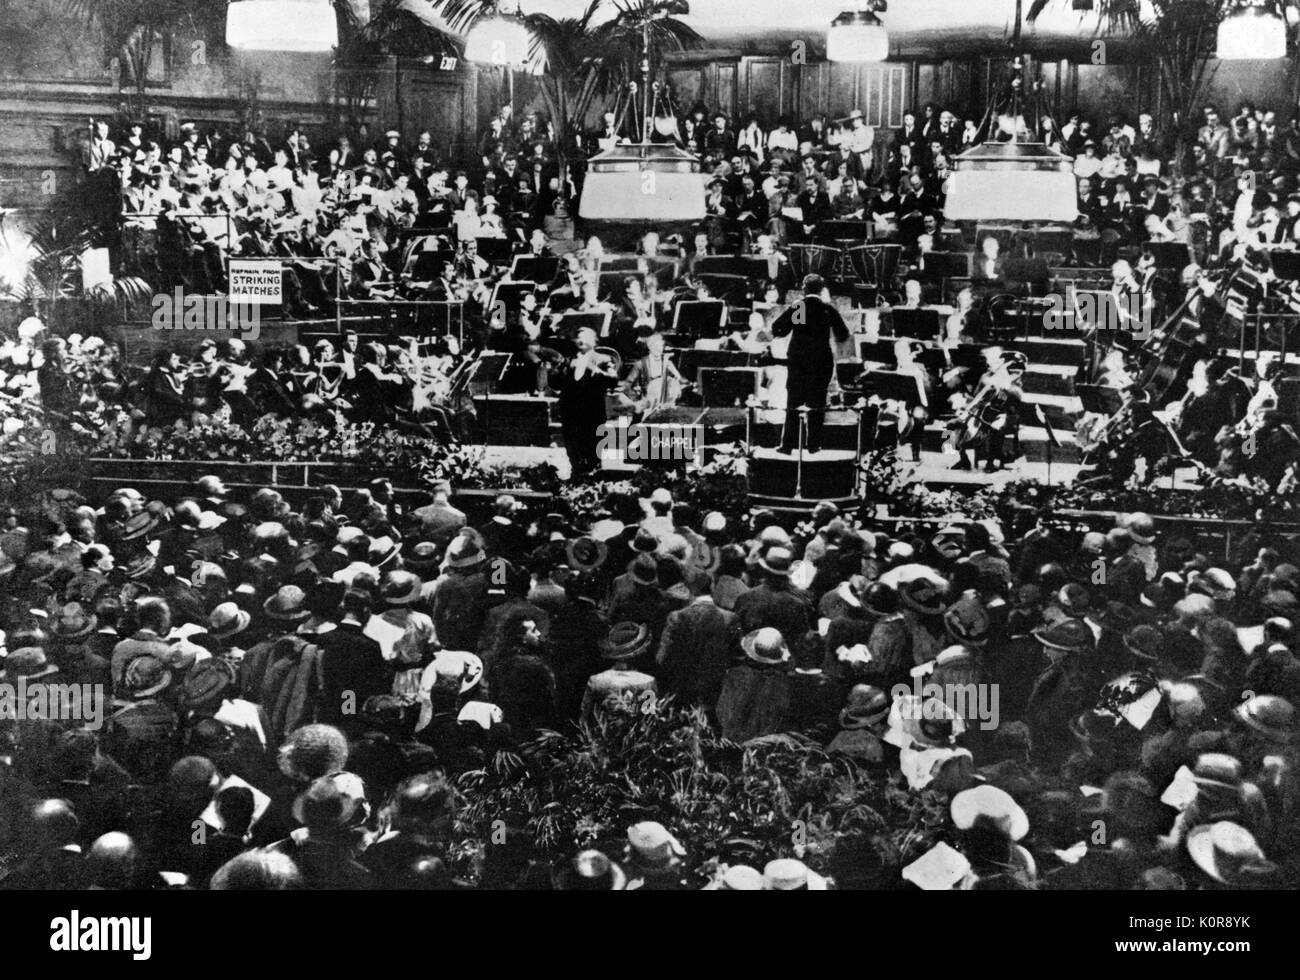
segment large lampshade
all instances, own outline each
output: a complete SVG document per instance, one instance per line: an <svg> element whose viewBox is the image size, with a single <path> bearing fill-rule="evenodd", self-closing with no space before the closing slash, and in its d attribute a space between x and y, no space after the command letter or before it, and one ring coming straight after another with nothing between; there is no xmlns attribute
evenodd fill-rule
<svg viewBox="0 0 1300 980"><path fill-rule="evenodd" d="M835 62L882 62L888 57L889 45L888 34L882 22L868 9L841 12L832 23L827 37L827 60Z"/></svg>
<svg viewBox="0 0 1300 980"><path fill-rule="evenodd" d="M660 222L684 222L702 220L706 214L705 192L706 176L701 173L698 159L673 145L642 143L616 146L589 159L578 213L583 219L596 220Z"/></svg>
<svg viewBox="0 0 1300 980"><path fill-rule="evenodd" d="M1271 2L1261 3L1248 3L1237 7L1225 16L1218 27L1216 57L1222 60L1255 60L1284 58L1286 54L1286 22Z"/></svg>
<svg viewBox="0 0 1300 980"><path fill-rule="evenodd" d="M945 201L944 217L953 221L989 221L994 220L1072 222L1078 217L1076 183L1070 159L1040 143L1003 142L981 144L956 156Z"/></svg>
<svg viewBox="0 0 1300 980"><path fill-rule="evenodd" d="M480 19L474 24L467 37L464 52L466 60L477 63L522 67L529 59L530 35L522 20L517 17L495 14Z"/></svg>
<svg viewBox="0 0 1300 980"><path fill-rule="evenodd" d="M335 12L329 0L234 0L227 8L226 41L231 48L253 51L328 52L338 45L337 25Z"/></svg>

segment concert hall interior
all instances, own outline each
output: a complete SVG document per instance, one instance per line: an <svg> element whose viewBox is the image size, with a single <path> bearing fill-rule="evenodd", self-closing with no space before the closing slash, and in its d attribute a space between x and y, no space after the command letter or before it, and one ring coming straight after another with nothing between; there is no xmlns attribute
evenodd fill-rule
<svg viewBox="0 0 1300 980"><path fill-rule="evenodd" d="M589 718L601 661L634 660L651 684L667 682L665 610L715 591L726 549L746 587L793 574L809 599L796 636L755 636L781 623L753 620L726 649L734 661L768 666L825 640L825 596L862 608L880 576L901 594L937 578L944 610L975 601L1006 614L1034 589L1044 630L1085 621L1066 601L1067 578L1094 590L1090 616L1122 603L1140 611L1167 572L1184 588L1220 566L1251 582L1247 539L1294 572L1300 523L1300 78L1295 49L1300 0L322 0L173 0L127 4L0 0L6 26L0 48L0 336L0 593L13 582L40 612L0 602L9 658L53 650L39 639L104 597L62 588L92 578L135 589L124 608L220 572L236 606L196 613L196 630L296 623L320 585L329 616L433 607L420 667L461 649L494 679L485 617L467 628L434 593L465 562L506 560L507 589L548 610L609 557L589 599L596 665L545 719ZM1050 575L1013 564L995 597L955 555L1034 554L1039 532L1068 543ZM431 709L430 674L402 676L407 620L375 632L391 669L374 693ZM1142 550L1139 588L1115 594L1087 568L1123 560ZM836 578L820 561L830 520L853 539L851 570ZM1231 625L1262 630L1271 608L1241 587ZM1185 562L1149 556L1152 529L1189 544ZM665 605L643 621L622 592L652 586ZM556 875L618 879L591 854ZM116 696L129 687L118 649L100 659ZM519 693L506 726L545 729ZM468 717L486 731L503 716L485 695ZM328 707L294 717L360 733ZM1284 618L1268 642L1297 654L1295 626ZM266 758L295 726L277 715ZM164 656L155 666L181 689L184 670ZM1042 746L1069 744L1077 711ZM928 655L965 641L940 627ZM292 827L285 789L271 811Z"/></svg>

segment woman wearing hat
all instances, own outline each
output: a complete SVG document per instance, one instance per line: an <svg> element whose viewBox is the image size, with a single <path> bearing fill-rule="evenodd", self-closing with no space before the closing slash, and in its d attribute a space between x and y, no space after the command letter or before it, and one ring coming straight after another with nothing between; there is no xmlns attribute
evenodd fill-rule
<svg viewBox="0 0 1300 980"><path fill-rule="evenodd" d="M764 627L747 633L740 642L746 661L726 672L715 712L724 737L738 745L760 736L784 732L789 729L792 695L789 661L792 654L781 631L771 627Z"/></svg>
<svg viewBox="0 0 1300 980"><path fill-rule="evenodd" d="M580 713L584 720L592 720L598 707L629 700L636 705L654 702L658 691L656 678L632 668L632 662L646 654L651 648L651 633L644 623L620 622L611 627L599 646L602 658L611 663L607 669L589 677Z"/></svg>

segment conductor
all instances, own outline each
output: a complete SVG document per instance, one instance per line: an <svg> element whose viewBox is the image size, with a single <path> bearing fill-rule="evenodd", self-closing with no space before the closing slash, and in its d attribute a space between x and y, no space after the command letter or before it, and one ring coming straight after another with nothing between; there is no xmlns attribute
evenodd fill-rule
<svg viewBox="0 0 1300 980"><path fill-rule="evenodd" d="M586 476L599 466L598 447L601 427L606 423L605 395L618 381L617 372L605 357L595 352L597 337L595 331L585 328L578 332L576 339L577 355L555 380L560 389L558 405L564 443L574 477Z"/></svg>
<svg viewBox="0 0 1300 980"><path fill-rule="evenodd" d="M808 432L805 447L808 452L820 451L825 418L827 393L835 368L835 357L830 338L842 343L849 339L849 332L840 314L830 302L827 286L821 276L813 274L805 277L803 284L804 298L782 314L773 324L772 333L777 338L791 335L787 357L787 409L780 448L781 452L792 453L798 443L801 405L808 407Z"/></svg>

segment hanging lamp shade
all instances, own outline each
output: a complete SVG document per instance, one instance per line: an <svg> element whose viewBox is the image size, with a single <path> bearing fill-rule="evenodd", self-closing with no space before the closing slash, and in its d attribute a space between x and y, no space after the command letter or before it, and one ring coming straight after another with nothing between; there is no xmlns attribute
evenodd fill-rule
<svg viewBox="0 0 1300 980"><path fill-rule="evenodd" d="M1078 217L1076 183L1071 159L1041 143L1003 142L977 145L955 157L943 214L951 221L987 221L994 220L1072 222Z"/></svg>
<svg viewBox="0 0 1300 980"><path fill-rule="evenodd" d="M687 151L669 144L640 143L618 145L589 159L579 206L579 214L583 219L596 220L660 222L702 221L706 214L706 175L701 173L699 161Z"/></svg>
<svg viewBox="0 0 1300 980"><path fill-rule="evenodd" d="M334 9L329 0L233 0L227 8L226 41L234 49L251 51L328 52L338 45L337 23Z"/></svg>
<svg viewBox="0 0 1300 980"><path fill-rule="evenodd" d="M530 33L521 19L516 16L493 14L476 21L467 37L464 52L466 60L477 63L504 66L522 67L529 61Z"/></svg>
<svg viewBox="0 0 1300 980"><path fill-rule="evenodd" d="M1247 2L1237 7L1225 16L1218 26L1216 57L1222 60L1251 60L1280 59L1286 56L1286 22L1272 2Z"/></svg>
<svg viewBox="0 0 1300 980"><path fill-rule="evenodd" d="M889 52L889 40L885 26L874 13L866 9L841 12L832 23L827 36L827 60L834 62L877 62L886 60ZM883 3L876 8L883 9Z"/></svg>

